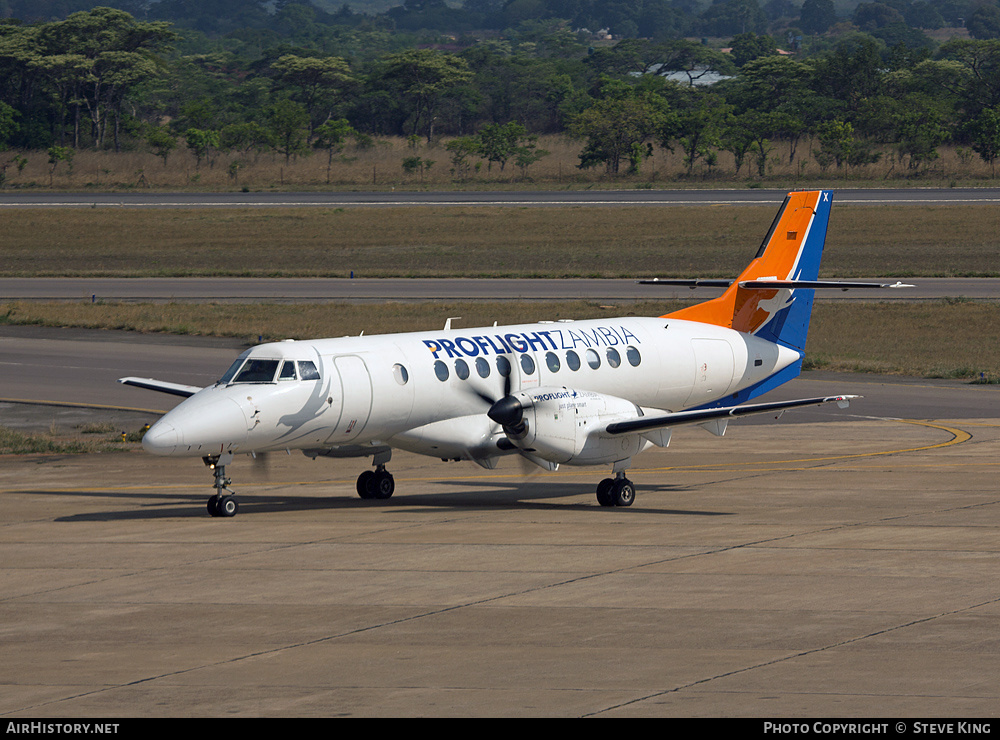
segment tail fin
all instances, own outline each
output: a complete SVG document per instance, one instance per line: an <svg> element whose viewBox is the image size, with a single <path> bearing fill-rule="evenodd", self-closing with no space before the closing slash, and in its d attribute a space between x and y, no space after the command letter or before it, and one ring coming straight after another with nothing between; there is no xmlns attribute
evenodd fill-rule
<svg viewBox="0 0 1000 740"><path fill-rule="evenodd" d="M668 314L664 317L714 324L753 334L802 352L805 346L815 290L803 286L808 281L816 281L825 240L832 201L832 191L808 191L788 194L761 245L756 257L720 297ZM796 281L787 287L777 287L780 281Z"/></svg>

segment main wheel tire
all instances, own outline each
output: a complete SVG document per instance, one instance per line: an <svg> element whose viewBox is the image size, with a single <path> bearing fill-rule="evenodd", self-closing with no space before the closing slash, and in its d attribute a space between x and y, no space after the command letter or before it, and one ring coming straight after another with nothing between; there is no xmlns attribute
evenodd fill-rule
<svg viewBox="0 0 1000 740"><path fill-rule="evenodd" d="M628 507L634 502L635 496L635 491L634 486L631 481L623 478L615 481L613 488L614 505L620 507Z"/></svg>
<svg viewBox="0 0 1000 740"><path fill-rule="evenodd" d="M597 489L597 499L600 505L606 507L611 507L615 505L615 498L612 489L615 482L614 479L606 478L599 483Z"/></svg>
<svg viewBox="0 0 1000 740"><path fill-rule="evenodd" d="M375 499L384 500L390 498L394 491L394 479L392 475L384 470L376 471L369 487Z"/></svg>
<svg viewBox="0 0 1000 740"><path fill-rule="evenodd" d="M363 499L370 499L374 497L372 486L372 483L376 472L371 470L367 470L359 475L356 485L356 489L359 496Z"/></svg>

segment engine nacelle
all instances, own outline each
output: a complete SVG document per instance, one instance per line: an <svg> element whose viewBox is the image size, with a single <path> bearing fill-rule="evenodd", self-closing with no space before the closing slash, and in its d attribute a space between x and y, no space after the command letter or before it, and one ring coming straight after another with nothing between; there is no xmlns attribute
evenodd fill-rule
<svg viewBox="0 0 1000 740"><path fill-rule="evenodd" d="M528 391L520 391L509 397L511 407L515 400L521 411L516 424L504 424L504 431L515 446L532 455L554 463L577 465L593 465L610 463L632 457L648 444L640 435L608 435L603 432L609 423L639 417L642 413L635 404L622 398L564 387L542 387Z"/></svg>

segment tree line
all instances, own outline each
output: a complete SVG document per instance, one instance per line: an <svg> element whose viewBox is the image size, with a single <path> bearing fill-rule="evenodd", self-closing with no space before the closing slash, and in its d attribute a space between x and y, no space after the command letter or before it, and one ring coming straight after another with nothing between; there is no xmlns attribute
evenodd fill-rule
<svg viewBox="0 0 1000 740"><path fill-rule="evenodd" d="M100 7L70 13L61 20L32 22L10 19L0 22L0 149L47 151L53 169L79 149L149 149L166 161L181 146L193 154L199 166L225 153L237 154L230 167L269 151L289 159L320 151L331 167L345 145L370 146L377 137L402 136L411 141L443 142L458 178L479 166L502 173L510 162L523 173L548 152L538 146L538 135L560 133L580 140L580 168L603 167L611 174L636 171L657 145L682 152L688 174L716 170L721 152L728 152L735 171L764 176L777 157L794 164L810 158L825 170L850 169L888 158L905 173L921 172L933 162L944 144L956 145L961 157L979 157L993 168L1000 153L1000 39L958 37L939 45L880 38L876 31L920 16L920 0L895 7L881 3L861 3L854 15L862 23L876 4L893 10L867 32L849 23L839 31L786 33L784 41L806 38L791 55L778 38L756 30L739 31L716 45L673 35L598 41L561 17L537 14L502 34L482 34L447 45L417 45L414 39L344 7L338 33L312 39L248 26L211 39L165 20L144 20L123 9ZM512 12L519 1L466 0L463 12ZM800 21L831 14L832 0L808 0L796 11ZM580 14L599 3L540 1L532 7ZM313 12L309 4L280 2L267 18ZM408 1L401 9L427 13L438 5ZM20 153L2 160L3 171L24 161ZM148 18L152 6L136 1L132 9ZM156 6L195 7L180 0L161 0ZM415 153L404 165L418 170L424 163ZM940 15L959 2L931 7ZM759 10L756 0L737 0ZM242 3L248 12L260 3Z"/></svg>

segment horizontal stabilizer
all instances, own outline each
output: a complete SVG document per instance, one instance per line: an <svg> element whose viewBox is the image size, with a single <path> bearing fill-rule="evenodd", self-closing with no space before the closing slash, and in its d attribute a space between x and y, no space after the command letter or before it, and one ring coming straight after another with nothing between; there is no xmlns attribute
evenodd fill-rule
<svg viewBox="0 0 1000 740"><path fill-rule="evenodd" d="M146 378L128 377L118 379L118 382L123 384L183 397L190 397L202 389L199 387L173 383Z"/></svg>
<svg viewBox="0 0 1000 740"><path fill-rule="evenodd" d="M612 423L607 426L605 431L611 435L642 432L654 429L694 423L704 424L710 421L785 410L795 408L836 402L840 408L847 408L850 400L861 397L853 395L818 397L786 401L677 412L653 417L641 417L636 419Z"/></svg>
<svg viewBox="0 0 1000 740"><path fill-rule="evenodd" d="M898 282L892 284L860 282L836 281L823 281L760 279L756 280L740 281L739 287L747 289L836 289L844 290L855 289L882 289L909 288L915 286Z"/></svg>
<svg viewBox="0 0 1000 740"><path fill-rule="evenodd" d="M672 286L684 286L693 289L699 287L710 287L727 288L732 284L733 280L723 279L665 279L655 278L651 280L640 280L636 282L639 284L652 284Z"/></svg>
<svg viewBox="0 0 1000 740"><path fill-rule="evenodd" d="M915 286L908 284L904 284L900 282L892 283L855 282L845 281L825 281L759 279L739 282L739 287L747 289L838 289L842 290L857 289L883 289L910 288ZM685 286L690 288L707 287L727 288L734 282L730 280L704 279L662 279L657 278L650 280L639 280L638 284L677 286Z"/></svg>

